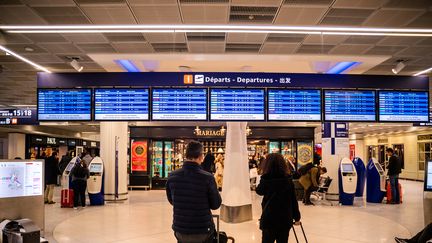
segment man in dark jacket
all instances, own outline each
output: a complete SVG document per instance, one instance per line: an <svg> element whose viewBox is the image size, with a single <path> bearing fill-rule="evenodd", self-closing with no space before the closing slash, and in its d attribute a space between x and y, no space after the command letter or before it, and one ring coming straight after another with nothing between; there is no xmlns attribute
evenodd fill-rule
<svg viewBox="0 0 432 243"><path fill-rule="evenodd" d="M58 161L57 152L53 152L52 155L45 160L45 184L46 186L44 195L45 201L45 203L52 204L54 204L53 198L54 188L57 183L57 176L60 174Z"/></svg>
<svg viewBox="0 0 432 243"><path fill-rule="evenodd" d="M172 227L175 235L179 243L200 243L211 242L212 235L214 234L214 225L211 210L215 210L219 208L222 200L216 186L215 180L211 174L203 170L200 165L202 164L204 156L203 153L203 146L199 142L193 141L187 145L186 154L186 160L183 164L182 168L171 173L166 184L166 192L168 200L173 206L173 223Z"/></svg>
<svg viewBox="0 0 432 243"><path fill-rule="evenodd" d="M387 148L386 151L387 155L391 158L389 158L389 163L387 168L388 170L388 174L390 182L392 198L392 204L399 204L400 202L399 182L398 181L399 175L401 172L401 163L399 158L394 152L392 148Z"/></svg>

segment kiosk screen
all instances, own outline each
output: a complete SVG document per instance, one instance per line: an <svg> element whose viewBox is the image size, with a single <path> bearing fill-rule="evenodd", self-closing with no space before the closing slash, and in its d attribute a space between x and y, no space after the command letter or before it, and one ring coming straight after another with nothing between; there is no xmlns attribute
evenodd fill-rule
<svg viewBox="0 0 432 243"><path fill-rule="evenodd" d="M216 121L219 120L224 121L222 120L253 121L265 121L265 89L211 89L210 102L210 120Z"/></svg>
<svg viewBox="0 0 432 243"><path fill-rule="evenodd" d="M71 171L75 164L76 163L69 163L66 168L65 171Z"/></svg>
<svg viewBox="0 0 432 243"><path fill-rule="evenodd" d="M149 116L149 89L95 89L95 105L94 112L95 120L148 120Z"/></svg>
<svg viewBox="0 0 432 243"><path fill-rule="evenodd" d="M342 172L349 173L354 172L354 168L352 164L342 164Z"/></svg>
<svg viewBox="0 0 432 243"><path fill-rule="evenodd" d="M92 89L38 89L38 120L47 121L81 120L86 121L91 120L92 108Z"/></svg>
<svg viewBox="0 0 432 243"><path fill-rule="evenodd" d="M152 89L152 120L192 120L203 121L207 120L207 89L185 89L180 88L176 89Z"/></svg>
<svg viewBox="0 0 432 243"><path fill-rule="evenodd" d="M13 162L6 161L8 162L0 162L0 198L20 197L33 196L39 196L43 194L43 162L27 161Z"/></svg>
<svg viewBox="0 0 432 243"><path fill-rule="evenodd" d="M427 168L425 168L425 191L432 191L432 161L428 161L427 164Z"/></svg>
<svg viewBox="0 0 432 243"><path fill-rule="evenodd" d="M385 172L384 171L382 167L379 163L374 163L378 171L381 175Z"/></svg>
<svg viewBox="0 0 432 243"><path fill-rule="evenodd" d="M102 171L102 164L97 164L95 163L90 165L90 170L89 168L90 173L101 173Z"/></svg>

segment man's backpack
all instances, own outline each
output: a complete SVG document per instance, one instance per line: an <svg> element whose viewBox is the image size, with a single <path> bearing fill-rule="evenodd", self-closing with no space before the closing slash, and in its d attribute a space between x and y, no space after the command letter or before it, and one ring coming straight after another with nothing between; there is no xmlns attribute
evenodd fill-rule
<svg viewBox="0 0 432 243"><path fill-rule="evenodd" d="M306 164L302 166L298 169L298 173L302 176L307 174L311 168L312 169L314 167L313 163L309 163L307 164Z"/></svg>

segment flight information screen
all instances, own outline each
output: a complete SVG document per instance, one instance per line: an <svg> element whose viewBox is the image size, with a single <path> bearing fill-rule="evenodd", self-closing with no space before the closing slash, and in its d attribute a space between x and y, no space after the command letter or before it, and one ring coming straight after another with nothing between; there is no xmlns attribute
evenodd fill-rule
<svg viewBox="0 0 432 243"><path fill-rule="evenodd" d="M429 103L428 92L397 91L379 91L379 121L405 122L429 122Z"/></svg>
<svg viewBox="0 0 432 243"><path fill-rule="evenodd" d="M149 89L95 89L95 113L94 111L95 120L149 120Z"/></svg>
<svg viewBox="0 0 432 243"><path fill-rule="evenodd" d="M271 121L321 121L321 90L300 90L268 89L268 120Z"/></svg>
<svg viewBox="0 0 432 243"><path fill-rule="evenodd" d="M62 121L67 120L91 120L92 89L38 89L38 120Z"/></svg>
<svg viewBox="0 0 432 243"><path fill-rule="evenodd" d="M210 120L251 120L261 121L265 120L265 93L264 89L211 89L210 104Z"/></svg>
<svg viewBox="0 0 432 243"><path fill-rule="evenodd" d="M376 121L376 104L375 91L364 91L332 90L324 90L324 119L327 121Z"/></svg>
<svg viewBox="0 0 432 243"><path fill-rule="evenodd" d="M155 120L201 120L199 121L207 120L207 89L203 88L195 89L157 89L152 89L152 119Z"/></svg>

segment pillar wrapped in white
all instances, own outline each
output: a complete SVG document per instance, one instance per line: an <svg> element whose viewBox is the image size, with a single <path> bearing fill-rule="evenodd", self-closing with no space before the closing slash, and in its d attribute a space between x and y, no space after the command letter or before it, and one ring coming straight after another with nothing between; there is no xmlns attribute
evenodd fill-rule
<svg viewBox="0 0 432 243"><path fill-rule="evenodd" d="M21 160L25 158L25 150L26 152L25 146L26 138L25 140L26 135L21 133L9 133L8 136L8 149L7 153L8 155L8 159L13 159L20 156Z"/></svg>
<svg viewBox="0 0 432 243"><path fill-rule="evenodd" d="M100 156L104 163L104 188L105 200L109 201L116 200L125 200L128 198L127 181L127 167L128 157L127 153L128 137L128 122L100 122ZM116 176L115 172L116 164L115 165L116 157L116 140L117 138L118 162L118 186L117 184L118 192L118 198L115 198L116 186Z"/></svg>
<svg viewBox="0 0 432 243"><path fill-rule="evenodd" d="M227 122L227 129L225 155L223 179L222 201L221 214L221 219L226 222L237 223L252 220L252 205L250 185L249 174L246 130L247 122Z"/></svg>

